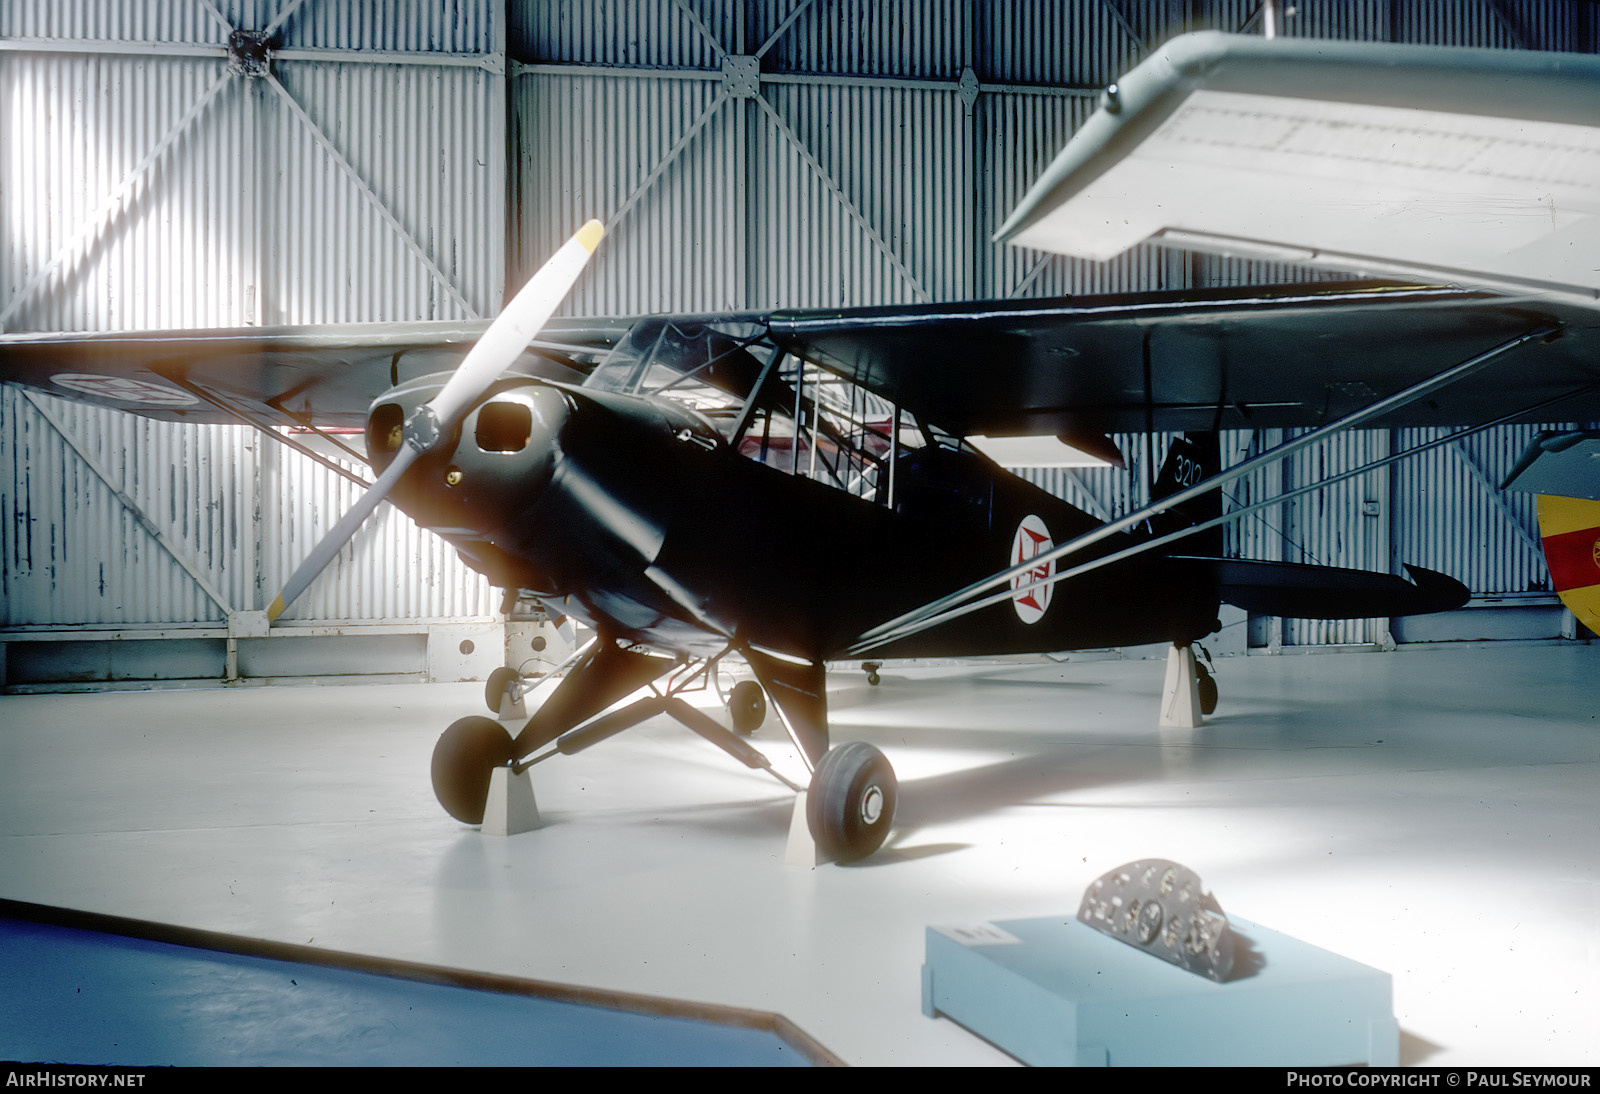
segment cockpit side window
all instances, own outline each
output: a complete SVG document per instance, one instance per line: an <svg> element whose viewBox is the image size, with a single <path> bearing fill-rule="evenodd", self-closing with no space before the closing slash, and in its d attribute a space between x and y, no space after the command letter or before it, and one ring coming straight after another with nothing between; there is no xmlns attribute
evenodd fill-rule
<svg viewBox="0 0 1600 1094"><path fill-rule="evenodd" d="M738 319L694 321L656 317L640 321L585 381L585 387L637 396L661 396L686 405L714 425L740 455L790 474L810 478L855 495L888 504L893 492L891 467L896 456L930 441L911 416L837 374L782 352L766 338L764 324Z"/></svg>

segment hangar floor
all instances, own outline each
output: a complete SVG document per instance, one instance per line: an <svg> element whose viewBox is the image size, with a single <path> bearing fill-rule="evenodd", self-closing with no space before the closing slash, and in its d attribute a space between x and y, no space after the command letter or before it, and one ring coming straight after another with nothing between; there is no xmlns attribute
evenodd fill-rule
<svg viewBox="0 0 1600 1094"><path fill-rule="evenodd" d="M1011 1059L949 1021L924 1019L919 1006L924 926L1072 913L1085 884L1109 868L1139 857L1171 857L1196 869L1227 911L1392 973L1405 1063L1435 1065L1597 1064L1600 1056L1600 800L1600 646L1495 646L1366 655L1231 658L1219 663L1222 707L1199 731L1153 728L1163 665L1152 660L886 668L881 687L844 668L830 675L836 740L870 739L891 757L903 785L899 821L888 848L862 866L806 869L782 862L791 798L774 780L743 768L670 722L654 722L585 753L534 768L546 828L509 839L486 837L443 816L428 789L428 754L441 727L482 705L480 685L411 685L0 697L0 896L349 952L779 1012L850 1064L1007 1064ZM799 761L768 727L757 738L793 777Z"/></svg>

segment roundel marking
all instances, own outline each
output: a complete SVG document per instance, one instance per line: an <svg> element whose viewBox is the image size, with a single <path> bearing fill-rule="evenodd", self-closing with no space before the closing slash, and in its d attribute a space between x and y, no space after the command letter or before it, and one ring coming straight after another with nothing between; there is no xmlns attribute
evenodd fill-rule
<svg viewBox="0 0 1600 1094"><path fill-rule="evenodd" d="M60 387L119 403L131 402L157 406L184 406L199 402L195 396L173 385L131 378L89 374L67 374L55 374L50 378L52 383Z"/></svg>
<svg viewBox="0 0 1600 1094"><path fill-rule="evenodd" d="M1043 617L1049 606L1054 586L1044 585L1022 590L1023 586L1052 576L1055 571L1054 560L1048 560L1012 579L1013 593L1013 606L1018 616L1024 623L1033 624ZM1020 523L1014 536L1010 559L1013 565L1024 563L1053 548L1053 540L1046 525L1040 517L1029 513Z"/></svg>

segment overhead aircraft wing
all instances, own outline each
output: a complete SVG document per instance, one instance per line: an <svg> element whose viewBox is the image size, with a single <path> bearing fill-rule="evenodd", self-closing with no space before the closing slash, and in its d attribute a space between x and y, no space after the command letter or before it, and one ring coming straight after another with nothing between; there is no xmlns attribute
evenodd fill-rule
<svg viewBox="0 0 1600 1094"><path fill-rule="evenodd" d="M1600 312L1550 299L1512 299L1490 293L1376 283L1318 284L1242 290L1232 289L993 303L774 313L767 322L775 343L857 383L953 434L1001 436L1304 426L1332 421L1525 332L1550 324L1562 329L1551 343L1526 345L1465 380L1369 423L1374 427L1470 425L1600 383ZM1591 390L1546 412L1544 420L1600 417L1600 393Z"/></svg>
<svg viewBox="0 0 1600 1094"><path fill-rule="evenodd" d="M1001 228L997 240L1090 259L1106 259L1142 242L1382 276L1460 283L1589 304L1600 300L1600 56L1228 35L1208 31L1173 39L1104 93L1100 110L1081 127Z"/></svg>
<svg viewBox="0 0 1600 1094"><path fill-rule="evenodd" d="M394 383L423 374L453 370L489 326L489 321L432 322L110 333L20 333L0 335L0 379L47 393L169 420L236 423L242 415L277 424L299 421L334 427L361 427L371 401ZM550 323L510 370L575 382L581 380L589 363L627 333L630 321L556 319Z"/></svg>

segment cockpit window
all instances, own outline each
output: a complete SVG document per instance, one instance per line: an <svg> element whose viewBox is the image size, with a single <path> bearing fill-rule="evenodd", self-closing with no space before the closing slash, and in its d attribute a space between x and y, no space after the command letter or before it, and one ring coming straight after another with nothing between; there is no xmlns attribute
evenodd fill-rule
<svg viewBox="0 0 1600 1094"><path fill-rule="evenodd" d="M807 477L853 494L888 504L894 490L888 468L897 456L930 440L909 415L843 377L780 350L766 338L762 325L737 319L697 321L661 318L641 320L590 375L583 386L632 395L667 397L687 405L706 418L741 455L793 475Z"/></svg>
<svg viewBox="0 0 1600 1094"><path fill-rule="evenodd" d="M529 407L519 402L505 401L492 401L482 406L478 412L475 437L478 448L483 451L508 453L521 451L528 444L532 429L532 414Z"/></svg>

